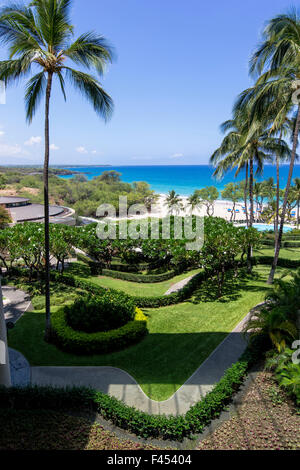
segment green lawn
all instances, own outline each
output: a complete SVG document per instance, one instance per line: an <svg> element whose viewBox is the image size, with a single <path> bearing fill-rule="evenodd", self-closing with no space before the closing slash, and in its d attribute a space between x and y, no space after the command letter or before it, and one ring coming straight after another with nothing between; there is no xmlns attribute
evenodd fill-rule
<svg viewBox="0 0 300 470"><path fill-rule="evenodd" d="M70 270L74 275L75 273L77 277L87 279L96 285L123 291L131 295L148 297L164 295L171 286L188 277L198 273L201 270L197 269L183 273L169 280L157 283L152 283L148 284L144 283L139 283L121 280L105 276L91 276L87 270L86 266L78 263L74 263Z"/></svg>
<svg viewBox="0 0 300 470"><path fill-rule="evenodd" d="M254 276L236 280L229 279L222 299L216 300L214 283L209 283L198 290L190 300L180 304L162 308L145 310L149 318L149 328L150 334L138 344L122 351L111 354L82 357L64 353L55 347L44 342L43 333L45 317L43 312L27 312L18 322L15 328L9 332L9 346L22 352L32 365L49 366L111 366L118 367L129 372L139 383L148 396L156 400L164 400L170 397L191 375L225 337L242 319L250 309L262 301L269 288L265 282L270 268L266 266L258 266L254 271ZM278 267L277 276L281 275L287 271Z"/></svg>
<svg viewBox="0 0 300 470"><path fill-rule="evenodd" d="M281 258L285 258L293 260L300 260L300 249L298 248L281 248L279 257L280 256ZM262 248L253 252L253 256L259 256L257 255L264 256L274 256L274 250L272 247L268 248L266 247L267 248Z"/></svg>

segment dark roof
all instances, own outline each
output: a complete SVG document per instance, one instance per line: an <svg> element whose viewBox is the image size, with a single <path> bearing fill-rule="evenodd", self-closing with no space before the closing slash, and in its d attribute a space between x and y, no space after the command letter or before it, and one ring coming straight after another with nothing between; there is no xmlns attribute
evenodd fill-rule
<svg viewBox="0 0 300 470"><path fill-rule="evenodd" d="M11 196L0 196L0 204L11 204L23 202L29 202L30 200L26 198Z"/></svg>
<svg viewBox="0 0 300 470"><path fill-rule="evenodd" d="M40 204L29 204L31 205L10 208L10 213L12 218L15 222L19 222L39 220L44 218L44 206ZM50 217L57 216L61 214L65 211L65 207L53 206L49 206L49 213Z"/></svg>

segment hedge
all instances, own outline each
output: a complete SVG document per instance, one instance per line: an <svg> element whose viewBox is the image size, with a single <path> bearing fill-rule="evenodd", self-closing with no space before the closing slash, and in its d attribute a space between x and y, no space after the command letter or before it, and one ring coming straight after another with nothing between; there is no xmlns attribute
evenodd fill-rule
<svg viewBox="0 0 300 470"><path fill-rule="evenodd" d="M170 279L175 276L175 271L169 271L164 273L147 275L132 273L128 273L106 269L102 269L102 275L117 279L134 282L141 283L156 283L165 281Z"/></svg>
<svg viewBox="0 0 300 470"><path fill-rule="evenodd" d="M287 241L283 240L281 244L281 247L284 248L300 248L300 242L294 241ZM266 239L261 242L263 246L270 246L274 247L275 243L274 239Z"/></svg>
<svg viewBox="0 0 300 470"><path fill-rule="evenodd" d="M138 273L144 271L148 271L152 269L156 269L162 265L155 263L151 264L147 263L135 265L131 265L115 261L112 261L110 265L110 269L106 271L124 273L130 274L129 273L138 275ZM83 262L89 266L92 274L101 274L103 271L101 263L100 263L85 255L78 253L77 258L78 260ZM159 281L147 281L150 282L161 282ZM118 279L122 279L121 277ZM166 280L166 278L162 280Z"/></svg>
<svg viewBox="0 0 300 470"><path fill-rule="evenodd" d="M0 386L0 408L4 409L25 410L23 409L35 410L39 409L68 411L73 410L88 410L98 413L104 418L111 421L114 425L144 438L150 437L177 440L181 441L185 437L190 437L194 434L201 433L204 429L213 419L217 418L230 402L234 393L238 390L244 379L249 368L256 363L260 356L261 349L254 347L248 347L237 363L231 366L211 392L206 395L202 400L190 408L186 414L181 416L150 415L127 405L118 399L97 391L85 388L72 388L60 389L47 387L6 388Z"/></svg>
<svg viewBox="0 0 300 470"><path fill-rule="evenodd" d="M300 259L298 260L293 260L285 258L279 258L278 261L277 265L280 267L289 268L296 268L300 267ZM257 256L253 258L252 259L253 263L255 264L259 264L272 265L273 260L273 256Z"/></svg>
<svg viewBox="0 0 300 470"><path fill-rule="evenodd" d="M155 308L163 306L173 305L183 301L190 297L194 291L207 276L202 270L188 282L188 284L179 291L171 294L167 296L165 295L153 297L146 297L130 296L127 294L131 299L133 299L136 305L141 308ZM79 279L72 275L68 274L61 274L55 271L51 271L51 280L65 283L67 285L86 290L95 294L101 295L101 293L110 292L116 294L120 292L119 290L98 286L91 282L85 279Z"/></svg>
<svg viewBox="0 0 300 470"><path fill-rule="evenodd" d="M67 324L65 309L60 309L52 314L51 342L64 351L80 355L103 354L113 352L127 347L140 341L148 332L146 318L138 308L134 320L117 329L104 332L88 333L75 330Z"/></svg>

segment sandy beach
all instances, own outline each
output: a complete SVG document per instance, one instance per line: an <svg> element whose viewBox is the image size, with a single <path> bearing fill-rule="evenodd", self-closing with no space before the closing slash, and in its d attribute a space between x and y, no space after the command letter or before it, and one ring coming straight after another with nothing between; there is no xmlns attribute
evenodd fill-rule
<svg viewBox="0 0 300 470"><path fill-rule="evenodd" d="M231 219L233 204L231 201L221 200L217 200L214 204L214 216L223 218L227 220ZM153 207L152 215L156 217L163 217L169 215L169 210L166 204L167 195L163 194L160 194L157 204ZM236 212L235 221L241 221L247 219L243 209L244 205L243 203L238 203L235 208ZM184 196L181 197L183 208L177 215L181 215L182 216L191 214L191 210L188 203L188 197ZM192 213L199 216L203 216L207 215L206 206L203 205L197 209L194 209Z"/></svg>

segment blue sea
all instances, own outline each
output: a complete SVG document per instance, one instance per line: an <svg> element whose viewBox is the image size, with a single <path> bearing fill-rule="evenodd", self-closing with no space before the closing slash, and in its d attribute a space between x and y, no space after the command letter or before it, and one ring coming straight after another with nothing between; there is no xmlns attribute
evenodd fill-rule
<svg viewBox="0 0 300 470"><path fill-rule="evenodd" d="M109 167L97 166L78 166L74 167L64 166L63 168L81 173L85 175L90 180L100 175L105 171L115 170L121 174L122 181L129 183L137 181L146 181L155 192L167 194L169 190L175 190L179 195L187 196L193 193L196 189L200 189L207 186L216 186L221 192L227 183L235 181L237 182L245 179L245 175L243 171L235 179L235 171L228 172L222 180L216 180L213 176L214 168L208 165L191 165L183 166L113 166ZM261 181L272 176L276 181L276 171L274 166L266 165L262 177L256 177L256 181ZM289 165L282 165L280 169L280 184L281 188L285 187L288 175ZM296 165L294 171L293 177L300 177L300 165ZM69 179L73 176L61 176L65 179Z"/></svg>

